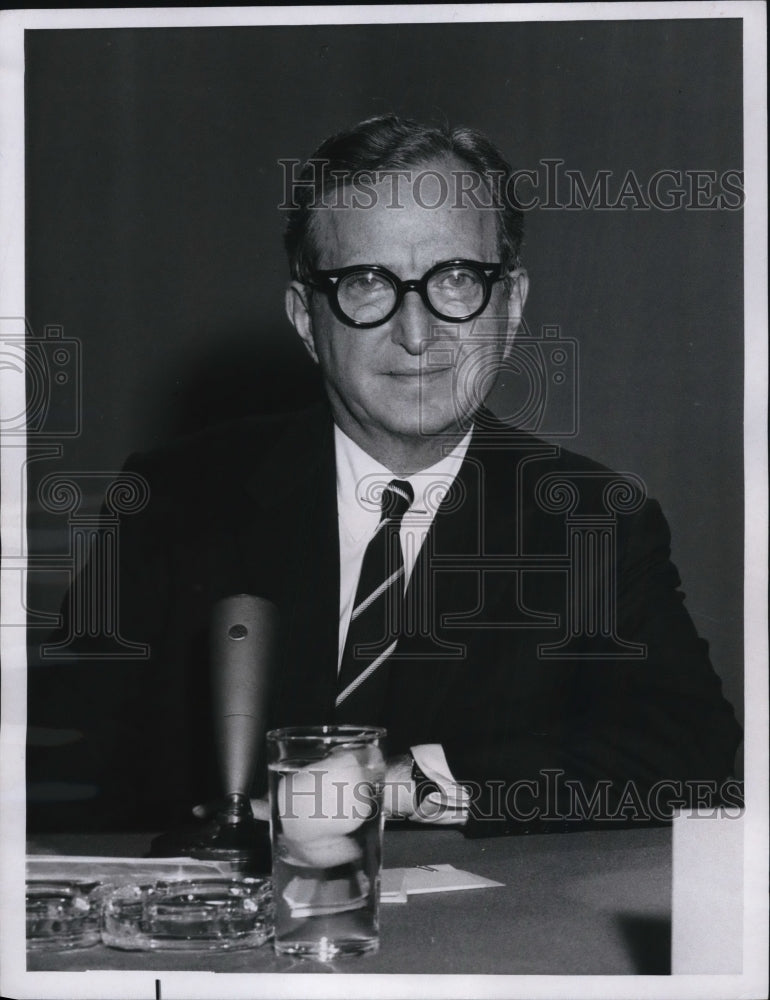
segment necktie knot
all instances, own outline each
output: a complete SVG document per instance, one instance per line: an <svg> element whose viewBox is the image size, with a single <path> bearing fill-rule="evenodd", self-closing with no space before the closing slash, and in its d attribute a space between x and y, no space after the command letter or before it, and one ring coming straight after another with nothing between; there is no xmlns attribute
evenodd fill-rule
<svg viewBox="0 0 770 1000"><path fill-rule="evenodd" d="M414 492L412 486L406 481L394 479L384 488L382 496L382 508L381 521L389 520L395 525L399 524L414 500Z"/></svg>

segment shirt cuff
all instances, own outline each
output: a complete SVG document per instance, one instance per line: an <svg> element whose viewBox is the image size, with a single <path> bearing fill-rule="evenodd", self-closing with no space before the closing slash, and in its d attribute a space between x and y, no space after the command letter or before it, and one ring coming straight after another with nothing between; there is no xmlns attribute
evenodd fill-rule
<svg viewBox="0 0 770 1000"><path fill-rule="evenodd" d="M464 786L456 782L449 767L443 748L440 744L420 744L409 749L418 767L427 778L438 787L428 792L418 807L418 812L413 818L434 824L455 824L467 822L470 794Z"/></svg>

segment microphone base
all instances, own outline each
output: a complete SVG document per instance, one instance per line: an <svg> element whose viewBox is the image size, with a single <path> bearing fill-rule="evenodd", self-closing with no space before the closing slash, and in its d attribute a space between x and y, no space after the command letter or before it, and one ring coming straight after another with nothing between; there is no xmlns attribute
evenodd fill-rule
<svg viewBox="0 0 770 1000"><path fill-rule="evenodd" d="M149 857L173 857L188 856L199 860L212 861L226 864L235 872L251 875L269 875L271 871L271 848L268 822L254 819L247 799L240 801L243 797L230 796L224 809L217 813L214 819L167 832L154 838L149 851Z"/></svg>

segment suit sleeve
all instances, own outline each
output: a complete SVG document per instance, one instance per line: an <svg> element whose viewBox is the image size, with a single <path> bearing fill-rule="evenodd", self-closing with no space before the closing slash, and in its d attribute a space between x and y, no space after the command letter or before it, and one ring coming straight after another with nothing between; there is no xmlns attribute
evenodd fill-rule
<svg viewBox="0 0 770 1000"><path fill-rule="evenodd" d="M669 803L712 800L730 774L741 734L731 707L722 696L721 684L709 661L707 643L699 638L683 603L678 573L670 561L670 531L657 503L649 500L627 525L617 566L617 635L647 648L643 658L538 665L538 670L560 669L564 688L546 729L510 732L503 711L494 716L488 740L469 745L461 733L444 744L452 774L471 790L472 801L466 833L472 837L490 834L577 829L589 824L615 826L637 822L659 822L667 817Z"/></svg>

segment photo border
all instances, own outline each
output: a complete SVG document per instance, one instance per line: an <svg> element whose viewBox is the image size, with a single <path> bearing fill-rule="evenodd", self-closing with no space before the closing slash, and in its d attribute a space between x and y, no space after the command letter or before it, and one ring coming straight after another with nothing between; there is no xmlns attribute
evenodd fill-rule
<svg viewBox="0 0 770 1000"><path fill-rule="evenodd" d="M0 163L0 316L25 316L24 249L24 31L45 29L385 23L488 22L742 18L744 30L744 159L746 200L745 225L745 536L745 743L746 832L744 874L744 970L741 975L636 977L632 976L385 976L351 973L344 976L149 972L26 973L23 922L16 918L24 902L24 766L26 658L22 628L0 628L2 660L1 863L2 993L22 997L149 997L160 974L164 997L254 997L254 975L260 975L259 994L272 997L340 996L361 997L639 997L721 997L767 995L768 766L767 597L767 305L766 7L760 2L717 3L613 3L372 6L54 10L4 11L0 16L0 129L4 150ZM3 560L15 557L11 545L24 534L23 477L25 450L23 439L1 442ZM19 380L9 381L0 370L0 403L8 413L23 412L25 402L16 395ZM19 595L6 571L0 579L3 616L20 614Z"/></svg>

